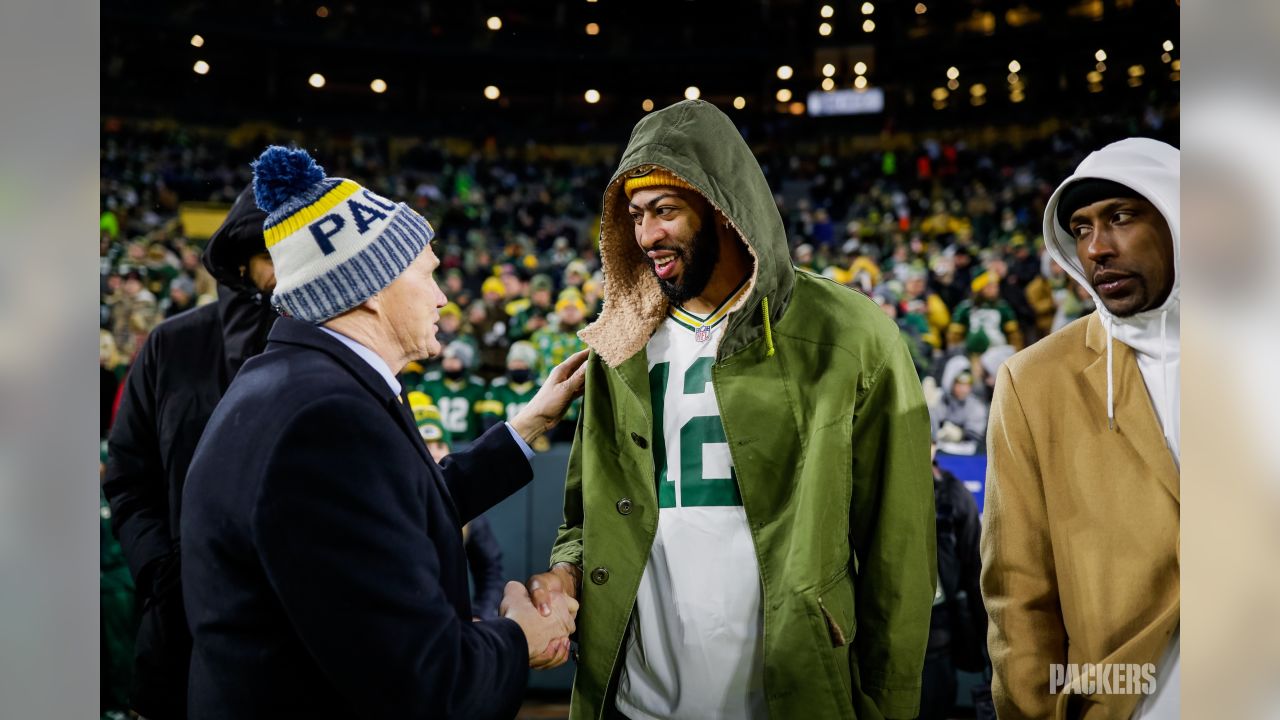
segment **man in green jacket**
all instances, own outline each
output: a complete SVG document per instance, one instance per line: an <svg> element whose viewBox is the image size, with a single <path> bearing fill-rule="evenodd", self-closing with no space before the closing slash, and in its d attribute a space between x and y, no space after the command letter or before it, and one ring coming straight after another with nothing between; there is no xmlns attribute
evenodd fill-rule
<svg viewBox="0 0 1280 720"><path fill-rule="evenodd" d="M912 362L895 326L869 298L792 266L782 222L763 172L730 120L710 103L688 100L645 117L636 128L604 198L600 250L608 292L604 312L581 335L591 348L585 400L569 463L563 524L551 556L552 569L529 580L536 605L563 591L581 601L572 717L689 718L912 718L917 712L936 572L928 415Z"/></svg>

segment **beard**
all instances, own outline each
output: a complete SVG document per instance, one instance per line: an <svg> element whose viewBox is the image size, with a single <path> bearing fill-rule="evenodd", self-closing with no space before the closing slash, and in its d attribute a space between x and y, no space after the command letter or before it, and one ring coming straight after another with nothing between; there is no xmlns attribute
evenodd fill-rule
<svg viewBox="0 0 1280 720"><path fill-rule="evenodd" d="M658 283L661 290L670 303L678 305L697 297L704 291L719 260L719 240L713 223L704 222L689 247L677 247L665 248L672 251L683 264L683 271L680 277L674 281L665 280L657 276L656 269L651 262L650 269Z"/></svg>

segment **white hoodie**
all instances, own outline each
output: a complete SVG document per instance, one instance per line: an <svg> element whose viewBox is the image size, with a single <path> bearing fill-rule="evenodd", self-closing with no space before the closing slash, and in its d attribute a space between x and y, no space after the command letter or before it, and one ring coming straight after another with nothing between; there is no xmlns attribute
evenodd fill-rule
<svg viewBox="0 0 1280 720"><path fill-rule="evenodd" d="M1179 464L1180 410L1179 349L1180 310L1179 299L1180 271L1180 152L1174 147L1151 139L1133 138L1116 142L1090 154L1052 195L1043 218L1046 249L1070 276L1090 292L1107 333L1108 389L1106 415L1109 427L1114 427L1114 389L1111 346L1114 339L1129 346L1135 353L1139 368L1175 464ZM1071 232L1057 223L1057 207L1063 191L1068 185L1082 179L1105 179L1125 185L1152 203L1165 218L1172 234L1175 276L1168 298L1159 306L1121 319L1109 313L1084 273ZM1157 665L1156 693L1142 699L1131 718L1158 720L1180 717L1180 631L1176 632Z"/></svg>
<svg viewBox="0 0 1280 720"><path fill-rule="evenodd" d="M1141 374L1175 463L1180 463L1180 388L1179 375L1180 353L1180 227L1179 202L1180 154L1178 149L1159 141L1143 138L1131 138L1114 143L1090 154L1051 196L1044 217L1044 236L1047 250L1074 280L1086 288L1093 298L1108 337L1108 391L1106 416L1109 427L1114 427L1114 393L1111 345L1113 339L1130 347L1135 353ZM1082 179L1103 179L1119 183L1135 191L1153 204L1166 220L1172 235L1175 275L1171 292L1162 305L1124 318L1113 316L1106 308L1087 278L1076 252L1076 242L1070 231L1057 223L1057 209L1060 197L1067 186Z"/></svg>

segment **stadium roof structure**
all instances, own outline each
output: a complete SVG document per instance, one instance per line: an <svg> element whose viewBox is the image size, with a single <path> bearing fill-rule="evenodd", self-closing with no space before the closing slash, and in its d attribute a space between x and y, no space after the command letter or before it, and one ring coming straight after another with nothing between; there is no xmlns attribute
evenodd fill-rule
<svg viewBox="0 0 1280 720"><path fill-rule="evenodd" d="M118 0L102 7L102 114L231 124L256 119L292 125L369 126L423 132L528 127L572 137L629 127L642 113L693 95L712 101L748 123L774 120L834 124L862 131L1032 121L1066 113L1139 112L1145 105L1178 103L1178 0L1071 0L1047 3L1018 0L866 0L758 0L752 3L699 0L408 1L300 0L199 2L163 0ZM811 92L846 91L882 93L883 109L859 115L810 118L805 101ZM824 106L875 107L857 102Z"/></svg>

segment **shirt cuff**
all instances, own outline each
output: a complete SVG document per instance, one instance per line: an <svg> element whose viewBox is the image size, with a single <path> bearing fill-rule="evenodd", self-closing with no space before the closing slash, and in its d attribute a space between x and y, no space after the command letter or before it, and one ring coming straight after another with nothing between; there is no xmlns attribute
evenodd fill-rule
<svg viewBox="0 0 1280 720"><path fill-rule="evenodd" d="M504 422L504 424L522 451L527 461L532 459L534 452L509 422Z"/></svg>

